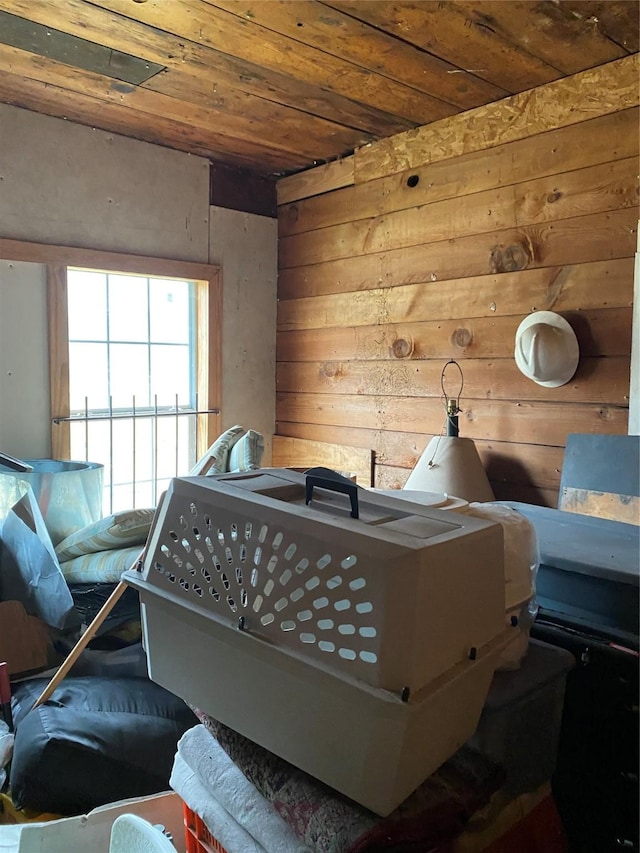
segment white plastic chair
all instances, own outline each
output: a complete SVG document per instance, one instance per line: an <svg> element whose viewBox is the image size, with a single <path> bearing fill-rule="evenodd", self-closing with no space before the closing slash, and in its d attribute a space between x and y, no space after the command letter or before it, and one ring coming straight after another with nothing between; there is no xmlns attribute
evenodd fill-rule
<svg viewBox="0 0 640 853"><path fill-rule="evenodd" d="M176 848L160 829L137 815L131 814L122 814L114 821L111 831L109 853L176 853Z"/></svg>

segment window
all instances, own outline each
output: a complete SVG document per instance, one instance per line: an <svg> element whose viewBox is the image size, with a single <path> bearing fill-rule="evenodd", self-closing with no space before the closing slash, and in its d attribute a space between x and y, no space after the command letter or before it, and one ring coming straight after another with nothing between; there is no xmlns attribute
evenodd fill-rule
<svg viewBox="0 0 640 853"><path fill-rule="evenodd" d="M69 354L70 457L105 462L105 503L112 511L135 506L153 506L173 475L190 470L196 459L196 415L198 403L195 381L195 284L191 282L69 268L67 272L67 303Z"/></svg>
<svg viewBox="0 0 640 853"><path fill-rule="evenodd" d="M103 513L138 506L154 506L171 477L186 474L218 433L220 296L217 269L195 264L127 258L98 252L100 264L49 267L49 290L52 440L54 458L81 459L104 463L105 487ZM192 273L208 273L206 280ZM110 268L103 263L107 255Z"/></svg>

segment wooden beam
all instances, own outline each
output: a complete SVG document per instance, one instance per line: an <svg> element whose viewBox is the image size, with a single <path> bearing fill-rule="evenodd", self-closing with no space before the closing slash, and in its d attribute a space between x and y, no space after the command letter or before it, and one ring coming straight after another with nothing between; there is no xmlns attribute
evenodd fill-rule
<svg viewBox="0 0 640 853"><path fill-rule="evenodd" d="M46 264L58 264L119 272L127 272L160 277L207 281L218 276L220 269L219 265L210 265L193 262L89 249L29 242L0 238L0 258L7 260L23 261Z"/></svg>
<svg viewBox="0 0 640 853"><path fill-rule="evenodd" d="M52 418L66 418L70 415L69 378L68 303L67 298L67 268L63 263L48 263L47 268L48 339L50 394L50 416L52 420L50 427L52 455L52 459L70 459L70 424L67 420L55 424Z"/></svg>

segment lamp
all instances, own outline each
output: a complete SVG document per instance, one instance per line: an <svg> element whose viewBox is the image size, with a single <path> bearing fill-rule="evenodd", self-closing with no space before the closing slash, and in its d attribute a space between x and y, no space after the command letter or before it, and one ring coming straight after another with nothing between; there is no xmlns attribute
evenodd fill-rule
<svg viewBox="0 0 640 853"><path fill-rule="evenodd" d="M471 439L458 437L458 414L461 410L458 405L463 385L462 371L457 362L450 360L443 369L441 377L441 384L446 405L447 434L432 437L406 482L404 489L443 493L471 501L483 502L496 500L474 443ZM449 364L454 364L460 372L461 383L457 398L449 397L444 388L445 371Z"/></svg>

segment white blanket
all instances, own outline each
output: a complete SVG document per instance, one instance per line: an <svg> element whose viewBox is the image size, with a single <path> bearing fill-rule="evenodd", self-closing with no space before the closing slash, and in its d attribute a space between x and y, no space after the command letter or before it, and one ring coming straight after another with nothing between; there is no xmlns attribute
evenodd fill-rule
<svg viewBox="0 0 640 853"><path fill-rule="evenodd" d="M200 816L219 842L231 853L310 853L309 849L296 835L270 804L247 778L204 726L198 725L185 733L179 742L170 782L171 787L179 794L189 807Z"/></svg>

